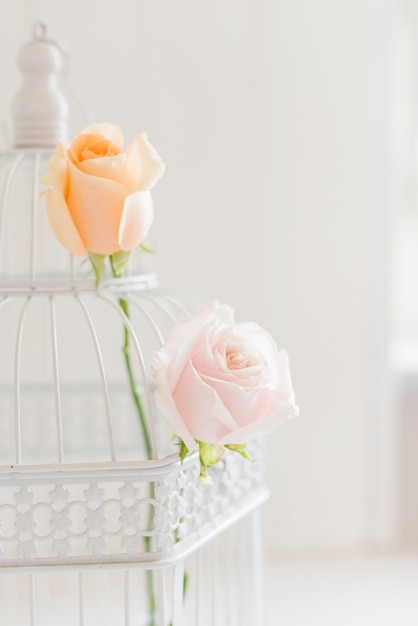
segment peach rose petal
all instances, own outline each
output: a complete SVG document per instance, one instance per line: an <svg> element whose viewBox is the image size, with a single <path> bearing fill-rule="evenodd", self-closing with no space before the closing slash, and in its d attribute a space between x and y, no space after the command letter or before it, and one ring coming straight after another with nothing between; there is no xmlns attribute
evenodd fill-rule
<svg viewBox="0 0 418 626"><path fill-rule="evenodd" d="M49 162L47 170L41 179L41 182L45 185L59 188L64 191L67 185L68 177L68 170L66 154L66 148L62 142L58 142L56 149Z"/></svg>
<svg viewBox="0 0 418 626"><path fill-rule="evenodd" d="M116 152L121 152L123 147L123 134L121 128L115 125L108 122L97 124L92 124L86 127L80 134L83 135L87 135L92 134L97 135L101 135L105 137L111 141L114 147Z"/></svg>
<svg viewBox="0 0 418 626"><path fill-rule="evenodd" d="M100 184L100 179L112 180L124 186L128 193L135 191L136 187L135 183L126 165L126 154L122 153L114 156L105 156L88 159L74 163L79 170L87 174L96 178L96 183Z"/></svg>
<svg viewBox="0 0 418 626"><path fill-rule="evenodd" d="M126 147L126 167L131 176L132 180L135 180L135 190L150 190L156 183L163 174L165 170L165 164L149 141L145 132L138 133L131 144Z"/></svg>
<svg viewBox="0 0 418 626"><path fill-rule="evenodd" d="M52 189L47 191L46 206L46 211L51 227L61 244L72 253L77 256L84 256L86 253L86 249L75 226L71 216L66 201L60 189Z"/></svg>
<svg viewBox="0 0 418 626"><path fill-rule="evenodd" d="M112 180L100 179L100 184L96 184L98 180L82 172L69 161L70 185L67 200L68 206L76 228L82 235L86 249L97 254L111 254L119 250L119 227L124 205L124 201L127 194L126 188Z"/></svg>
<svg viewBox="0 0 418 626"><path fill-rule="evenodd" d="M146 236L152 224L153 218L153 205L150 191L141 191L129 195L125 198L123 211L120 222L118 241L120 248L126 251L131 250L141 242Z"/></svg>
<svg viewBox="0 0 418 626"><path fill-rule="evenodd" d="M100 135L88 134L84 135L79 135L71 144L67 152L68 157L71 162L78 167L85 162L87 163L92 160L106 158L112 158L119 154L114 149L111 142L107 139Z"/></svg>
<svg viewBox="0 0 418 626"><path fill-rule="evenodd" d="M131 192L138 190L149 190L164 173L165 165L153 147L148 141L145 133L139 133L131 144L127 146L126 151L118 154L109 155L104 152L101 157L99 153L95 158L82 160L79 155L88 150L89 144L94 145L96 150L100 145L100 135L89 133L83 133L77 137L70 150L69 155L74 164L82 171L92 176L113 180L122 184ZM106 146L104 142L103 151Z"/></svg>

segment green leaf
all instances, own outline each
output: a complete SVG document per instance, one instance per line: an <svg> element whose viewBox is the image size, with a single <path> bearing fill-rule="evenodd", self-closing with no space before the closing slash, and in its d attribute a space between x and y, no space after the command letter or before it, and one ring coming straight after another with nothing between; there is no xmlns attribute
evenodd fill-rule
<svg viewBox="0 0 418 626"><path fill-rule="evenodd" d="M88 256L93 268L95 276L96 282L96 286L98 286L101 280L103 267L105 258L105 255L97 254L92 252L88 252Z"/></svg>

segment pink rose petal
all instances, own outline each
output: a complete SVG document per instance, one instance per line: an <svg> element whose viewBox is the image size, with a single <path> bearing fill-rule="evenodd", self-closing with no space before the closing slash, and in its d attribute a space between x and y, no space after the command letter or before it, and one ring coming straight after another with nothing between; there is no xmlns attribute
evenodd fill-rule
<svg viewBox="0 0 418 626"><path fill-rule="evenodd" d="M271 434L276 428L286 420L295 417L298 413L297 407L293 403L281 404L276 413L265 418L261 421L251 424L231 432L218 441L218 445L235 444L240 444L247 443L252 440L257 438Z"/></svg>
<svg viewBox="0 0 418 626"><path fill-rule="evenodd" d="M164 416L169 427L182 439L189 450L197 450L198 446L178 411L172 395L164 392L169 386L169 381L167 380L165 364L161 361L161 355L155 354L152 362L151 369L152 373L155 378L157 385L155 393L155 401L160 413Z"/></svg>
<svg viewBox="0 0 418 626"><path fill-rule="evenodd" d="M244 444L254 438L270 433L285 419L297 414L287 355L284 351L278 352L272 337L254 323L234 324L232 309L215 304L178 324L164 346L156 353L152 372L157 382L158 405L163 416L176 434L187 432L187 436L208 444Z"/></svg>
<svg viewBox="0 0 418 626"><path fill-rule="evenodd" d="M205 442L216 443L230 431L237 429L237 424L223 403L219 395L214 388L206 384L195 370L189 360L184 369L177 385L172 394L177 409L189 431L195 439Z"/></svg>
<svg viewBox="0 0 418 626"><path fill-rule="evenodd" d="M221 320L224 324L233 321L233 310L229 307L215 302L213 306L207 307L198 313L185 319L176 326L166 343L162 351L165 354L167 366L167 376L171 386L171 390L173 390L191 354L195 353L197 349L201 346L211 328Z"/></svg>

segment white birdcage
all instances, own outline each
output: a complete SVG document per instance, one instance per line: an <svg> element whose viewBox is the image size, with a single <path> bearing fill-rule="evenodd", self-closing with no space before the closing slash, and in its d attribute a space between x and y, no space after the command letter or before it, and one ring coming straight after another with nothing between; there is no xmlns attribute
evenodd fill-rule
<svg viewBox="0 0 418 626"><path fill-rule="evenodd" d="M199 458L192 454L181 463L177 447L155 409L149 368L152 351L158 349L175 323L193 310L193 304L159 290L156 276L149 268L149 255L133 252L125 279L105 278L97 288L90 269L59 245L47 221L40 185L55 140L65 135L65 103L54 85L60 62L60 50L38 26L34 41L20 51L20 66L28 78L15 102L15 148L0 156L0 623L9 626L92 625L253 626L262 623L260 526L259 506L267 497L261 460L249 462L232 453L211 469L212 485L199 483ZM129 336L134 374L143 400L143 411L150 435L148 450L143 441L124 366L123 340ZM119 305L122 299L130 307L129 319Z"/></svg>

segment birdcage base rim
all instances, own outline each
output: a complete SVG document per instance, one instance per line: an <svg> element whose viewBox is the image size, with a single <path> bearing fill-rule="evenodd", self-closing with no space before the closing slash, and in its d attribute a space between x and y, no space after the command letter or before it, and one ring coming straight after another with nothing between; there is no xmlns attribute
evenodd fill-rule
<svg viewBox="0 0 418 626"><path fill-rule="evenodd" d="M191 453L182 461L177 453L159 459L124 461L114 461L71 463L21 464L0 465L0 483L13 481L21 479L26 480L28 476L33 480L40 480L45 481L58 479L76 479L85 480L89 478L105 479L114 478L120 475L137 479L143 476L149 481L152 476L178 469L181 466L187 467L196 461L198 453Z"/></svg>

